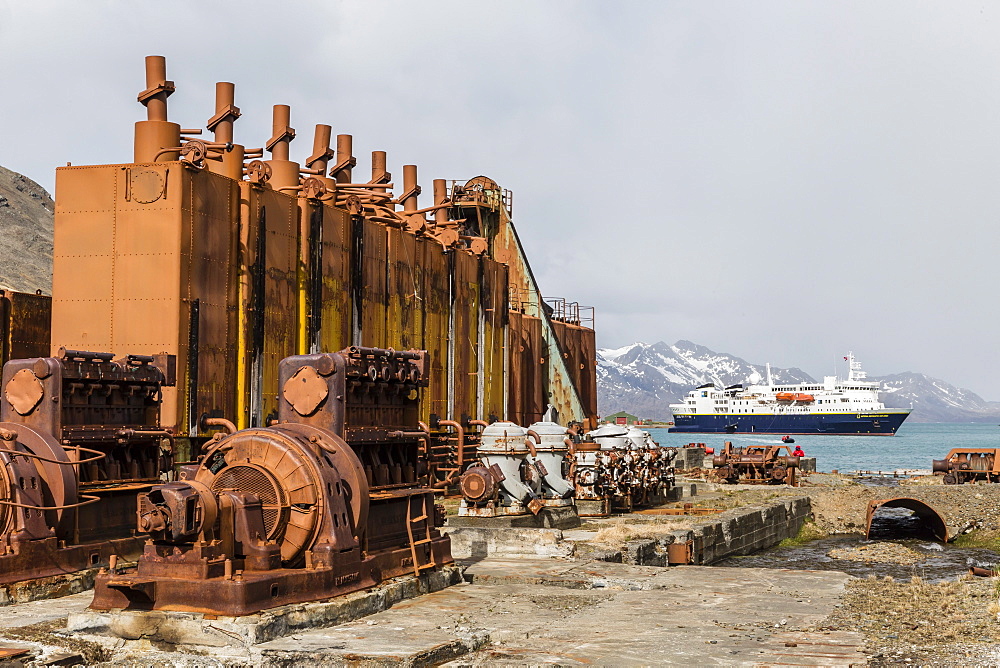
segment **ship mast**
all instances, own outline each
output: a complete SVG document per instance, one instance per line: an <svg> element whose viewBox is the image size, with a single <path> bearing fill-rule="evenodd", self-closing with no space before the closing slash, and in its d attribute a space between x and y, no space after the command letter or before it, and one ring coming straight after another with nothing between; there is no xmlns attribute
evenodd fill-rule
<svg viewBox="0 0 1000 668"><path fill-rule="evenodd" d="M766 378L768 386L773 386L773 384L770 364L767 361L766 366Z"/></svg>
<svg viewBox="0 0 1000 668"><path fill-rule="evenodd" d="M849 364L849 368L848 381L863 381L866 377L866 373L861 369L861 365L854 357L853 352L849 352L848 358Z"/></svg>

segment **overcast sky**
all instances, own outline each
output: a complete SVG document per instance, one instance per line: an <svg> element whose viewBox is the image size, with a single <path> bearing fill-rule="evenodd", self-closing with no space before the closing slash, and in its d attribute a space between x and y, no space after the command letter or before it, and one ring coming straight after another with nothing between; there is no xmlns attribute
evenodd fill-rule
<svg viewBox="0 0 1000 668"><path fill-rule="evenodd" d="M238 142L259 147L269 138L271 104L289 104L299 137L292 145L293 160L309 155L316 122L353 135L362 174L371 150L386 150L398 183L402 164L417 163L426 193L433 178L461 179L485 173L514 192L514 219L544 293L596 306L599 346L685 339L756 362L795 366L822 377L852 349L872 375L919 370L998 401L1000 242L1000 5L980 2L626 2L473 2L148 2L0 0L0 163L53 189L56 165L130 161L133 122L145 116L135 96L144 87L143 56L163 54L178 91L169 99L171 120L199 128L212 114L215 81L236 82Z"/></svg>

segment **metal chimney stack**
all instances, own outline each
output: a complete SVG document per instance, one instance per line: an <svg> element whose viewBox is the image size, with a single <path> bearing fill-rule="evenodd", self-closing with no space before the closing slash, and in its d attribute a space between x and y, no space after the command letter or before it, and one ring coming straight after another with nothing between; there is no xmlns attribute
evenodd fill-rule
<svg viewBox="0 0 1000 668"><path fill-rule="evenodd" d="M145 64L146 89L139 93L137 100L147 108L147 120L136 122L134 140L134 162L139 163L154 162L159 154L159 159L165 161L177 160L179 155L178 151L160 153L163 149L179 147L181 125L167 121L167 97L175 91L174 82L166 80L166 65L164 56L146 56Z"/></svg>
<svg viewBox="0 0 1000 668"><path fill-rule="evenodd" d="M418 210L418 197L421 191L417 181L417 165L404 165L403 170L403 188L404 198L402 202L404 212L408 213L413 212Z"/></svg>
<svg viewBox="0 0 1000 668"><path fill-rule="evenodd" d="M312 172L316 172L315 177L323 182L329 190L335 189L336 182L326 175L330 160L336 155L330 145L332 134L332 126L318 123L315 127L313 153L306 161L305 166Z"/></svg>
<svg viewBox="0 0 1000 668"><path fill-rule="evenodd" d="M289 146L290 142L295 136L295 130L290 127L290 107L286 105L273 105L273 134L265 148L272 153L272 159L267 161L273 171L268 183L274 190L282 190L293 195L299 184L300 165L289 160L290 151Z"/></svg>
<svg viewBox="0 0 1000 668"><path fill-rule="evenodd" d="M236 180L241 180L243 175L243 165L245 154L244 146L234 144L234 121L239 118L241 114L239 108L234 105L234 84L229 82L216 82L216 94L215 115L209 119L206 125L209 131L214 132L214 142L221 144L233 144L232 151L224 152L221 160L207 160L207 166L211 171Z"/></svg>
<svg viewBox="0 0 1000 668"><path fill-rule="evenodd" d="M356 159L353 155L353 135L343 134L337 136L337 149L336 154L337 164L331 171L330 176L334 178L339 183L351 183L352 173L352 169L356 164Z"/></svg>

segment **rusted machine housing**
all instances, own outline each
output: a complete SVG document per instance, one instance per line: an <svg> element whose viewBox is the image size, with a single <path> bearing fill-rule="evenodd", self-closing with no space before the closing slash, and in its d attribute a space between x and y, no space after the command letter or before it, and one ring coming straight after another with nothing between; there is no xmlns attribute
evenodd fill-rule
<svg viewBox="0 0 1000 668"><path fill-rule="evenodd" d="M752 445L734 449L731 442L726 442L722 452L713 457L714 476L726 482L733 484L738 483L761 484L787 484L794 487L798 486L797 471L799 464L799 457L792 455L789 446L769 445Z"/></svg>
<svg viewBox="0 0 1000 668"><path fill-rule="evenodd" d="M647 432L635 427L629 428L618 425L606 424L586 434L587 438L575 443L572 476L576 489L576 502L580 516L605 516L616 510L626 512L639 508L658 505L668 501L670 491L675 483L675 472L673 464L677 454L677 449L660 447Z"/></svg>
<svg viewBox="0 0 1000 668"><path fill-rule="evenodd" d="M943 484L962 484L968 482L986 481L990 483L1000 481L1000 450L989 448L953 448L943 460L932 460L932 471L936 474L943 474Z"/></svg>
<svg viewBox="0 0 1000 668"><path fill-rule="evenodd" d="M537 515L545 506L542 500L541 482L547 471L537 458L537 451L527 429L511 422L498 421L483 429L477 452L478 457L462 474L459 485L463 497L459 510L459 516L491 518L501 516L522 515L530 513Z"/></svg>
<svg viewBox="0 0 1000 668"><path fill-rule="evenodd" d="M0 584L77 571L107 564L111 554L136 557L143 543L133 537L136 495L147 492L172 470L172 435L158 425L161 391L171 359L132 355L113 362L111 354L61 350L58 357L19 359L4 364L0 412Z"/></svg>
<svg viewBox="0 0 1000 668"><path fill-rule="evenodd" d="M194 611L212 614L242 615L285 604L317 600L369 587L384 579L410 573L418 574L451 562L449 539L437 531L445 515L435 504L427 469L427 433L418 425L418 389L426 387L429 360L426 352L352 348L340 351L284 358L279 367L279 407L277 424L237 431L224 420L207 421L208 426L223 426L229 433L216 435L197 465L185 468L180 481L156 487L139 499L139 529L150 536L136 568L97 576L93 609L127 608Z"/></svg>

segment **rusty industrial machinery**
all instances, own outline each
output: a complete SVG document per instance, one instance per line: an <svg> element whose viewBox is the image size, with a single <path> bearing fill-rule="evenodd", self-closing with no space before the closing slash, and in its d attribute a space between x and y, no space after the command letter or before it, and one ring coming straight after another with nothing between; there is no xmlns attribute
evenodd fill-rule
<svg viewBox="0 0 1000 668"><path fill-rule="evenodd" d="M51 341L73 348L149 354L166 351L177 356L177 386L164 391L163 424L176 433L180 459L189 459L211 435L200 419L203 413L228 419L239 428L265 426L277 411L276 381L279 361L285 357L356 346L429 351L431 387L420 398L420 421L429 426L442 464L457 465L457 431L445 422L459 422L473 440L480 430L468 428L471 422L509 419L523 425L541 420L550 406L560 421L596 422L593 310L559 300L550 305L542 297L512 224L512 194L485 176L459 181L432 180L432 202L422 203L417 165L403 165L400 179L392 180L385 151L371 152L371 177L362 175L353 137L316 125L308 156L296 162L294 113L287 105L274 105L271 136L251 149L239 139L235 85L220 81L205 130L168 120L167 100L179 88L168 78L165 58L150 55L139 102L146 107L146 119L135 124L135 162L110 165L75 165L58 168ZM159 276L164 280L139 280L138 258L142 258L141 276Z"/></svg>
<svg viewBox="0 0 1000 668"><path fill-rule="evenodd" d="M0 487L0 528L30 521L40 540L56 550L106 541L86 556L92 566L143 552L137 568L125 571L120 559L100 578L96 606L187 610L194 590L222 615L333 595L403 572L420 573L450 560L447 538L438 535L433 493L456 488L469 463L482 462L488 424L503 421L597 424L593 310L573 302L543 299L512 223L512 194L484 175L460 181L433 180L425 201L416 165L404 165L394 184L385 151L371 151L371 175L362 175L352 136L317 124L308 156L296 159L292 108L273 105L270 136L250 144L239 138L236 86L220 81L206 122L189 126L169 118L167 101L177 91L162 56L148 56L139 100L146 117L135 124L133 161L106 165L67 165L58 169L50 329L47 299L6 298L12 314L3 353L8 358L57 355L64 372L35 376L46 392L35 412L77 411L37 430L58 445L35 466L45 474L43 493L18 488L27 455L8 455L7 487ZM567 504L568 449L559 434L535 433L530 483L540 504ZM146 417L96 408L121 399L150 401ZM0 451L29 452L27 428L12 428ZM12 400L24 403L34 390L26 371L13 386ZM3 572L29 578L41 568L23 559ZM61 480L67 492L49 499L50 480ZM53 535L43 538L39 512ZM3 420L35 424L12 414Z"/></svg>
<svg viewBox="0 0 1000 668"><path fill-rule="evenodd" d="M576 443L574 449L572 478L575 486L576 505L581 516L605 516L614 511L627 512L636 509L665 503L675 483L674 461L677 455L677 449L660 447L647 432L638 428L612 424L606 424L587 434L587 439Z"/></svg>
<svg viewBox="0 0 1000 668"><path fill-rule="evenodd" d="M713 458L714 477L728 483L769 484L787 484L794 487L798 486L797 471L799 464L799 457L792 455L789 446L769 445L752 445L739 448L734 448L731 442L726 442L724 449Z"/></svg>
<svg viewBox="0 0 1000 668"><path fill-rule="evenodd" d="M143 543L133 538L135 499L173 473L171 434L159 425L160 396L171 372L170 357L131 355L114 361L111 354L62 350L57 357L11 360L3 368L0 410L0 584L56 575L107 565L111 556L137 557Z"/></svg>
<svg viewBox="0 0 1000 668"><path fill-rule="evenodd" d="M149 536L136 568L113 569L98 575L92 607L195 611L212 614L241 615L280 605L321 599L372 586L385 578L424 572L451 562L449 539L437 531L445 515L435 503L427 468L427 434L418 425L418 395L427 385L428 353L351 347L338 353L293 356L281 361L278 418L272 426L237 430L225 420L207 419L207 427L221 427L197 465L182 467L182 479L155 487L139 497L138 529Z"/></svg>
<svg viewBox="0 0 1000 668"><path fill-rule="evenodd" d="M953 448L943 460L932 460L932 470L934 474L943 474L943 484L953 485L979 481L992 483L1000 480L1000 450L989 448Z"/></svg>
<svg viewBox="0 0 1000 668"><path fill-rule="evenodd" d="M484 518L538 513L544 509L572 509L574 486L567 478L570 473L574 445L567 428L548 421L541 421L524 428L510 422L496 422L483 429L475 459L460 478L461 503L458 516Z"/></svg>

